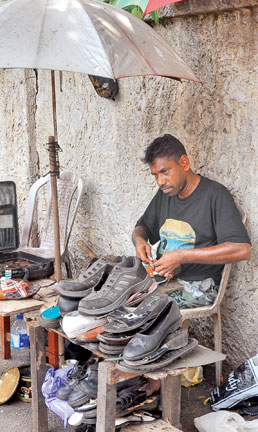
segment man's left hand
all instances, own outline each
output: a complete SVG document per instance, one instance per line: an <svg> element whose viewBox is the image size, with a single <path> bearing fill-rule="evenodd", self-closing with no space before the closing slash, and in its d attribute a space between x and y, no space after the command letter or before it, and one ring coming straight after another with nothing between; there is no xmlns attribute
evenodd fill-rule
<svg viewBox="0 0 258 432"><path fill-rule="evenodd" d="M175 270L179 268L181 264L181 259L180 261L181 254L179 250L175 250L177 251L171 251L166 253L158 260L153 265L155 270L160 276L164 276L169 279L171 276L171 274L174 274Z"/></svg>

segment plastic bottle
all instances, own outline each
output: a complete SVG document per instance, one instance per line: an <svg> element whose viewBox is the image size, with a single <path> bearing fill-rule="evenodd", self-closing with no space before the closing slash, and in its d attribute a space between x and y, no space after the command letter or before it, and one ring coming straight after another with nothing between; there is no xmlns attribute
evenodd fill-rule
<svg viewBox="0 0 258 432"><path fill-rule="evenodd" d="M23 315L19 314L18 314L14 323L12 324L11 329L11 347L17 349L23 349L29 347L29 337L27 333L26 324L24 320L23 319Z"/></svg>

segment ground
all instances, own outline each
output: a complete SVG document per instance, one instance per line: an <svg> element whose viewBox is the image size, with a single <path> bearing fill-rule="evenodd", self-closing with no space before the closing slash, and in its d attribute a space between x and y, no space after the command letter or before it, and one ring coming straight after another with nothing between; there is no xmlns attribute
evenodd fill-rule
<svg viewBox="0 0 258 432"><path fill-rule="evenodd" d="M211 411L209 405L204 406L203 402L209 395L211 390L214 386L213 368L207 366L204 371L205 380L199 385L189 388L182 388L182 412L181 419L182 427L184 432L196 432L193 423L194 416L195 417L203 415ZM10 401L0 406L1 431L19 430L19 432L33 432L32 427L32 423L31 404L21 401L16 397L14 396ZM22 351L12 350L12 359L6 360L0 359L0 374L11 367L17 366L29 362L29 350L27 349ZM64 430L62 422L55 414L49 412L49 432L61 432ZM68 426L66 430L68 432L74 432L75 428Z"/></svg>

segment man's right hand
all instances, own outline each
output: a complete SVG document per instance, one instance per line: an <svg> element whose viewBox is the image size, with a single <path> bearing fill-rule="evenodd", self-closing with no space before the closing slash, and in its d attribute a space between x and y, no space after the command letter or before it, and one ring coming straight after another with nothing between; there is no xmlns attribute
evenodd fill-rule
<svg viewBox="0 0 258 432"><path fill-rule="evenodd" d="M141 239L142 240L138 240L135 246L136 250L136 255L140 260L146 264L148 264L152 265L153 263L152 255L150 246L145 240Z"/></svg>
<svg viewBox="0 0 258 432"><path fill-rule="evenodd" d="M148 237L143 227L141 226L137 226L134 230L132 235L132 239L136 250L136 255L140 260L146 264L152 265L153 263L152 255L151 251L151 247L148 242Z"/></svg>

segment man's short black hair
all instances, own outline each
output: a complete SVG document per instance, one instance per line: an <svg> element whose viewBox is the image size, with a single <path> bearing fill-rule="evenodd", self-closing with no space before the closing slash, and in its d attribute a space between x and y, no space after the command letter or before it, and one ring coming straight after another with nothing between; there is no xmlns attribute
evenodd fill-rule
<svg viewBox="0 0 258 432"><path fill-rule="evenodd" d="M159 158L166 157L170 158L177 162L178 162L181 156L187 154L184 146L178 139L173 136L169 134L166 134L153 140L145 150L145 154L143 160L144 163L151 165L153 164L155 158Z"/></svg>

